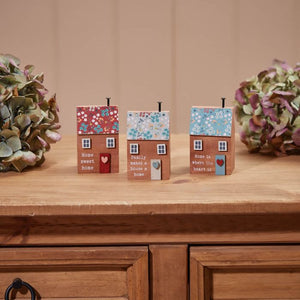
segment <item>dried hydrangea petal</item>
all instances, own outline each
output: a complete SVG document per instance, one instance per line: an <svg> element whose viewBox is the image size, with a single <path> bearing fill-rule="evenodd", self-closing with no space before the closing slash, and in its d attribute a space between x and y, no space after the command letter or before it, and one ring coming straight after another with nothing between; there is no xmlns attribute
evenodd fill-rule
<svg viewBox="0 0 300 300"><path fill-rule="evenodd" d="M1 142L0 145L0 158L5 158L11 156L13 153L12 149L4 142Z"/></svg>
<svg viewBox="0 0 300 300"><path fill-rule="evenodd" d="M235 99L241 104L246 104L246 101L244 99L243 93L241 88L237 90L235 95Z"/></svg>
<svg viewBox="0 0 300 300"><path fill-rule="evenodd" d="M10 55L0 55L0 69L1 73L0 80L0 153L0 171L7 171L13 169L20 172L28 166L41 165L45 159L43 154L51 148L49 144L60 140L60 135L55 131L59 128L57 110L56 97L54 96L47 101L44 97L48 92L43 83L44 77L44 73L33 75L34 66L30 65L25 66L24 71L20 67L20 60Z"/></svg>
<svg viewBox="0 0 300 300"><path fill-rule="evenodd" d="M250 152L259 151L266 153L272 153L279 156L289 154L300 153L300 63L298 63L294 69L284 62L279 60L274 60L274 65L270 68L261 72L240 84L240 88L236 90L235 98L236 114L238 122L242 125L241 141L247 146Z"/></svg>
<svg viewBox="0 0 300 300"><path fill-rule="evenodd" d="M251 106L253 109L254 110L256 109L259 101L259 98L257 94L252 95L249 99L249 103L250 101Z"/></svg>
<svg viewBox="0 0 300 300"><path fill-rule="evenodd" d="M14 136L10 137L10 138L6 140L6 144L11 148L13 152L15 152L21 149L21 142L18 136Z"/></svg>
<svg viewBox="0 0 300 300"><path fill-rule="evenodd" d="M52 141L55 142L59 141L61 138L60 134L54 131L50 130L46 130L45 134L46 134L47 139Z"/></svg>
<svg viewBox="0 0 300 300"><path fill-rule="evenodd" d="M300 146L300 128L296 130L295 130L292 136L293 142L294 140L295 145Z"/></svg>

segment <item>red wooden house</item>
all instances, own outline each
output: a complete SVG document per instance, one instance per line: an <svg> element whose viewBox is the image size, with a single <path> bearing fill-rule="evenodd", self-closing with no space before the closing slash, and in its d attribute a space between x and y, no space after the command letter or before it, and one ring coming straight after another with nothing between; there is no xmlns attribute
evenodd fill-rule
<svg viewBox="0 0 300 300"><path fill-rule="evenodd" d="M165 111L147 112L134 112L132 111L127 113L127 167L128 179L141 180L164 180L170 178L170 163L169 120L169 112Z"/></svg>
<svg viewBox="0 0 300 300"><path fill-rule="evenodd" d="M118 106L108 106L81 106L77 107L77 138L78 160L78 173L115 173L119 172L119 123Z"/></svg>
<svg viewBox="0 0 300 300"><path fill-rule="evenodd" d="M221 175L227 175L232 173L235 165L235 148L234 125L234 114L232 108L202 107L191 107L190 130L190 173L194 173L198 174L203 173Z"/></svg>

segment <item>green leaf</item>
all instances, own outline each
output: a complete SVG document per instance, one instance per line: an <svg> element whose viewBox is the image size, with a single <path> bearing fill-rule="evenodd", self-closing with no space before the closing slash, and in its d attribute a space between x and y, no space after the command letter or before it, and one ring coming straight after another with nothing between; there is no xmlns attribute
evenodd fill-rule
<svg viewBox="0 0 300 300"><path fill-rule="evenodd" d="M258 116L262 114L262 108L260 104L254 112L255 115Z"/></svg>
<svg viewBox="0 0 300 300"><path fill-rule="evenodd" d="M23 88L26 84L27 80L26 76L24 74L20 73L20 74L15 75L15 79L19 82L18 87L19 90Z"/></svg>
<svg viewBox="0 0 300 300"><path fill-rule="evenodd" d="M297 128L300 128L300 116L296 117L296 118L293 123L293 126Z"/></svg>
<svg viewBox="0 0 300 300"><path fill-rule="evenodd" d="M42 121L43 117L41 110L38 105L34 105L36 106L34 108L30 108L29 112L27 114L29 118L30 116L31 121L36 124L38 124Z"/></svg>
<svg viewBox="0 0 300 300"><path fill-rule="evenodd" d="M1 131L0 134L2 136L6 139L8 139L13 136L18 136L18 134L13 130L9 129L5 129Z"/></svg>
<svg viewBox="0 0 300 300"><path fill-rule="evenodd" d="M17 81L13 75L6 75L8 76L4 76L0 77L0 83L4 84L6 86L11 86L21 83L18 80Z"/></svg>
<svg viewBox="0 0 300 300"><path fill-rule="evenodd" d="M269 83L264 83L266 84L262 84L262 88L263 94L267 93L268 91L272 89L272 85Z"/></svg>
<svg viewBox="0 0 300 300"><path fill-rule="evenodd" d="M250 103L246 105L243 105L243 110L245 114L252 115L253 111L253 109Z"/></svg>
<svg viewBox="0 0 300 300"><path fill-rule="evenodd" d="M33 106L33 101L31 98L27 98L22 96L16 96L18 97L13 97L9 99L7 104L11 112L17 112L19 108L22 108L24 110L26 110Z"/></svg>
<svg viewBox="0 0 300 300"><path fill-rule="evenodd" d="M30 125L31 124L31 120L30 117L24 114L23 114L16 116L14 120L15 124L13 125L17 125L21 130Z"/></svg>
<svg viewBox="0 0 300 300"><path fill-rule="evenodd" d="M297 111L299 109L300 105L300 96L297 96L292 102L291 100L291 104Z"/></svg>
<svg viewBox="0 0 300 300"><path fill-rule="evenodd" d="M245 117L243 118L242 127L242 131L246 132L247 133L251 132L250 131L249 126L249 122L251 118L251 116L247 116L250 118L245 118Z"/></svg>
<svg viewBox="0 0 300 300"><path fill-rule="evenodd" d="M283 88L287 85L285 83L281 82L275 84L276 87L281 87Z"/></svg>
<svg viewBox="0 0 300 300"><path fill-rule="evenodd" d="M13 136L8 139L7 138L6 144L11 148L13 152L15 152L21 149L21 142L19 138L20 137L14 136Z"/></svg>
<svg viewBox="0 0 300 300"><path fill-rule="evenodd" d="M245 115L241 117L241 122L244 123L249 123L249 122L252 117L253 116L247 115Z"/></svg>
<svg viewBox="0 0 300 300"><path fill-rule="evenodd" d="M0 145L0 157L8 157L12 155L13 153L12 149L4 142L1 142Z"/></svg>
<svg viewBox="0 0 300 300"><path fill-rule="evenodd" d="M280 124L284 124L286 125L291 119L292 121L293 116L288 110L284 110L280 117L279 116L280 122Z"/></svg>
<svg viewBox="0 0 300 300"><path fill-rule="evenodd" d="M22 158L23 154L23 152L19 150L18 150L9 157L3 160L4 163L9 163L15 161L16 161Z"/></svg>
<svg viewBox="0 0 300 300"><path fill-rule="evenodd" d="M10 113L6 105L2 106L0 109L0 113L3 120L4 118L4 120L10 117Z"/></svg>
<svg viewBox="0 0 300 300"><path fill-rule="evenodd" d="M20 65L20 61L19 58L16 57L10 54L1 54L0 57L0 62L1 62L6 65L8 66L10 62L9 62L11 58L16 64L16 65Z"/></svg>
<svg viewBox="0 0 300 300"><path fill-rule="evenodd" d="M3 100L3 102L8 100L8 99L12 97L12 89L8 87L6 89L5 88L3 92L3 89L0 93L0 102L2 102Z"/></svg>
<svg viewBox="0 0 300 300"><path fill-rule="evenodd" d="M0 64L0 71L3 73L8 74L9 72L8 68L3 64Z"/></svg>
<svg viewBox="0 0 300 300"><path fill-rule="evenodd" d="M30 134L31 130L31 126L27 126L29 127L25 130L26 131L22 133L23 140L24 139L26 139Z"/></svg>
<svg viewBox="0 0 300 300"><path fill-rule="evenodd" d="M288 80L291 80L289 81L293 82L299 79L298 76L294 75L290 75L288 78Z"/></svg>
<svg viewBox="0 0 300 300"><path fill-rule="evenodd" d="M28 165L29 164L21 159L19 159L11 162L14 167L18 172L22 172L22 170L26 168Z"/></svg>
<svg viewBox="0 0 300 300"><path fill-rule="evenodd" d="M14 61L16 65L20 65L20 59L13 55L9 54L5 54L5 55L8 59L9 60L13 60Z"/></svg>

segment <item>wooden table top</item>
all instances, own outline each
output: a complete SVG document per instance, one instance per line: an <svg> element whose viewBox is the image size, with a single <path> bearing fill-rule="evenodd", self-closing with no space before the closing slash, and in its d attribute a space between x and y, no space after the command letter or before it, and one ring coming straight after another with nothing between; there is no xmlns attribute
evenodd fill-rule
<svg viewBox="0 0 300 300"><path fill-rule="evenodd" d="M244 214L267 213L300 213L300 156L293 156L280 158L264 156L259 154L249 154L244 146L237 139L236 146L236 168L231 176L189 175L189 135L172 135L171 140L171 179L167 181L128 181L126 171L126 140L124 135L120 137L120 174L77 174L76 143L76 136L66 136L46 154L46 161L42 167L28 170L22 173L10 172L0 174L1 189L0 200L0 216L72 215L171 214Z"/></svg>

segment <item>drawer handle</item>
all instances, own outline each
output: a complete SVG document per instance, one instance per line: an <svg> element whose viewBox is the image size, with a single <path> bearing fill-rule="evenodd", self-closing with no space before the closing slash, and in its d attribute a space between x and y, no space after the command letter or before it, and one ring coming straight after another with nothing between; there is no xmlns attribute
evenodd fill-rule
<svg viewBox="0 0 300 300"><path fill-rule="evenodd" d="M36 297L35 292L32 286L26 282L23 281L19 278L17 278L13 280L12 284L6 289L5 296L4 300L9 300L9 295L11 290L13 289L17 289L17 290L22 288L22 286L24 286L30 291L31 295L31 300L35 300Z"/></svg>

